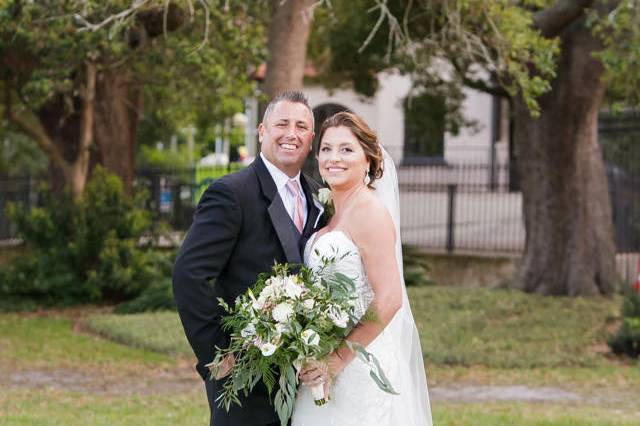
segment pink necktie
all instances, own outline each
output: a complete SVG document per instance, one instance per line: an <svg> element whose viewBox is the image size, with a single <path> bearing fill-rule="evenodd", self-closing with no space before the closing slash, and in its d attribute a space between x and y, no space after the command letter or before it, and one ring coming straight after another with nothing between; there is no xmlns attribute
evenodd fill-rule
<svg viewBox="0 0 640 426"><path fill-rule="evenodd" d="M303 204L301 192L298 185L297 181L293 180L289 180L287 183L287 187L288 189L294 197L295 201L293 215L293 219L294 223L300 234L302 234L304 226L303 215Z"/></svg>

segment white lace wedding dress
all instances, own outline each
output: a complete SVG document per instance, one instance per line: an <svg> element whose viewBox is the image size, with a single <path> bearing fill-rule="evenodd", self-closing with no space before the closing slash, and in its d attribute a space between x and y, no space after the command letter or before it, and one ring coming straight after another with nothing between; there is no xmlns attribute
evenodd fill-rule
<svg viewBox="0 0 640 426"><path fill-rule="evenodd" d="M401 286L403 297L403 305L380 335L366 349L376 356L391 384L400 395L388 394L378 388L370 376L368 367L358 358L353 359L335 379L330 391L330 399L324 406L316 406L309 388L303 385L299 387L291 423L292 426L348 426L352 425L383 426L432 426L431 412L421 347L417 329L411 311L402 275L402 254L400 237L399 196L396 171L390 156L384 151L384 175L376 186L376 194L383 202L392 216L397 236L395 250L397 263L401 276ZM337 257L347 255L335 264L336 270L354 279L358 296L357 315L363 315L374 296L367 279L363 263L356 245L343 231L333 230L318 236L313 234L304 250L304 263L312 268L322 265L322 257Z"/></svg>
<svg viewBox="0 0 640 426"><path fill-rule="evenodd" d="M402 353L402 345L398 345L394 338L398 338L398 324L402 320L400 312L375 340L366 349L376 356L392 385L399 391L400 395L388 394L379 389L370 376L368 367L358 357L351 361L336 378L330 391L330 399L324 406L316 406L309 388L303 385L299 388L292 419L292 426L346 426L355 425L400 426L420 426L431 425L429 401L425 381L423 390L414 391L415 385L419 386L423 382L409 376L415 374L425 376L422 364L413 372L409 371L415 363L406 362L407 354ZM322 257L342 258L335 265L336 271L345 274L354 280L358 297L356 308L356 316L363 316L373 297L373 292L367 280L363 264L357 247L343 231L329 231L316 239L314 234L305 248L304 257L305 264L313 268L322 265ZM418 362L422 363L422 356Z"/></svg>
<svg viewBox="0 0 640 426"><path fill-rule="evenodd" d="M390 410L393 399L400 397L380 391L369 375L369 369L361 360L356 358L338 375L331 389L330 399L324 406L316 406L308 386L301 385L298 392L292 420L292 426L314 426L391 425ZM356 311L357 316L362 316L372 299L373 293L366 279L362 262L355 245L342 231L331 231L322 235L315 241L313 236L305 250L304 261L311 268L321 266L321 256L338 258L347 255L335 265L336 270L354 279L358 296ZM366 348L378 358L385 372L393 384L393 370L396 363L388 334L384 331Z"/></svg>

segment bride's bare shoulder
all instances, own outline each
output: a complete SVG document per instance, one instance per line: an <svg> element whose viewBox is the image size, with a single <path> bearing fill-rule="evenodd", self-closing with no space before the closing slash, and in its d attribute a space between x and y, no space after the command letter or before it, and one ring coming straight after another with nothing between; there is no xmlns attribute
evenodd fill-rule
<svg viewBox="0 0 640 426"><path fill-rule="evenodd" d="M375 195L371 194L367 197L363 197L353 209L348 220L347 226L352 236L361 244L376 243L388 238L395 239L395 229L392 218L384 204Z"/></svg>

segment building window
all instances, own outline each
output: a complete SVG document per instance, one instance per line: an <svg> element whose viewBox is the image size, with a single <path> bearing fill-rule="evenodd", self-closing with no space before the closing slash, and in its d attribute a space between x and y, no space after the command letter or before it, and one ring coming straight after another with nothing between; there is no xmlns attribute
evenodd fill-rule
<svg viewBox="0 0 640 426"><path fill-rule="evenodd" d="M426 94L415 96L409 96L404 101L404 125L405 129L403 164L432 164L444 163L444 141L446 108L445 101L442 97Z"/></svg>

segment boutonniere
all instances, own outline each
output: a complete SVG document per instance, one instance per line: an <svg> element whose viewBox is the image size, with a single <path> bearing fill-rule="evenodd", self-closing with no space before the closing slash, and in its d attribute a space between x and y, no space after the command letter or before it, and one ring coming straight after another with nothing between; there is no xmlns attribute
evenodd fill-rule
<svg viewBox="0 0 640 426"><path fill-rule="evenodd" d="M334 209L331 190L328 188L320 188L316 194L314 194L314 199L320 204L321 204L324 210L323 215L326 219L327 223L330 220L334 213Z"/></svg>

